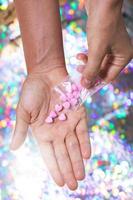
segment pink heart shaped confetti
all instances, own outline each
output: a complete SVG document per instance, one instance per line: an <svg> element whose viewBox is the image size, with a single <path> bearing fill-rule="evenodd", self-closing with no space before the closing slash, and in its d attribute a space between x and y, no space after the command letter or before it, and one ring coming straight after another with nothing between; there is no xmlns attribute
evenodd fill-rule
<svg viewBox="0 0 133 200"><path fill-rule="evenodd" d="M56 104L55 106L55 110L56 112L60 112L63 108L64 107L60 104Z"/></svg>
<svg viewBox="0 0 133 200"><path fill-rule="evenodd" d="M57 117L57 113L55 111L51 111L49 115L52 119L53 118Z"/></svg>
<svg viewBox="0 0 133 200"><path fill-rule="evenodd" d="M62 101L66 101L67 99L66 95L62 94L60 97L60 98Z"/></svg>
<svg viewBox="0 0 133 200"><path fill-rule="evenodd" d="M73 107L74 106L78 103L78 100L74 98L72 99L70 100L72 101L70 101Z"/></svg>
<svg viewBox="0 0 133 200"><path fill-rule="evenodd" d="M49 115L45 120L46 123L53 123L53 120Z"/></svg>
<svg viewBox="0 0 133 200"><path fill-rule="evenodd" d="M67 97L70 99L73 98L73 94L71 93L67 93Z"/></svg>
<svg viewBox="0 0 133 200"><path fill-rule="evenodd" d="M72 85L72 89L73 91L77 91L78 89L76 85L76 84L73 83Z"/></svg>
<svg viewBox="0 0 133 200"><path fill-rule="evenodd" d="M63 113L59 115L58 119L61 121L65 121L67 118L65 114Z"/></svg>
<svg viewBox="0 0 133 200"><path fill-rule="evenodd" d="M70 102L67 101L63 103L63 107L66 109L69 109L71 105Z"/></svg>
<svg viewBox="0 0 133 200"><path fill-rule="evenodd" d="M74 91L73 93L73 97L78 98L80 96L80 92L78 91Z"/></svg>
<svg viewBox="0 0 133 200"><path fill-rule="evenodd" d="M77 86L79 91L83 90L82 89L82 85L79 83Z"/></svg>

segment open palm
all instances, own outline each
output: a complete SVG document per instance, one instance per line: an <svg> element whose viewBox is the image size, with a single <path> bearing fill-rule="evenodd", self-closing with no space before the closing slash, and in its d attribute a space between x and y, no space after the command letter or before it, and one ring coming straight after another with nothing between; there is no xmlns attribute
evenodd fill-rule
<svg viewBox="0 0 133 200"><path fill-rule="evenodd" d="M86 159L90 157L90 146L88 134L87 121L87 117L85 107L81 106L75 111L70 110L67 115L68 117L66 121L61 121L57 120L52 124L48 124L44 122L49 112L59 100L59 99L54 96L52 88L47 76L43 79L39 76L29 76L26 80L23 85L21 96L17 108L17 114L16 121L15 132L11 146L12 149L16 149L23 143L25 139L27 134L27 130L30 124L32 132L38 143L45 163L52 176L54 180L58 185L62 186L66 183L70 189L77 189L77 180L81 180L84 178L85 174L84 166L83 162L83 158Z"/></svg>

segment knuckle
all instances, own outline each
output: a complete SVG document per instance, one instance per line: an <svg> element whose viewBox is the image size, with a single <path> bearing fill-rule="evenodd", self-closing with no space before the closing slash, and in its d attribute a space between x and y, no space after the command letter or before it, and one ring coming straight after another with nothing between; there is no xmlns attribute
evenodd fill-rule
<svg viewBox="0 0 133 200"><path fill-rule="evenodd" d="M77 140L76 139L74 135L70 134L69 133L66 139L67 143L69 148L73 149L77 149L79 145Z"/></svg>
<svg viewBox="0 0 133 200"><path fill-rule="evenodd" d="M59 154L58 152L57 159L58 161L66 159L65 160L65 161L68 160L68 154L65 152L60 152Z"/></svg>
<svg viewBox="0 0 133 200"><path fill-rule="evenodd" d="M70 141L68 144L71 149L77 149L78 147L78 143L75 141Z"/></svg>

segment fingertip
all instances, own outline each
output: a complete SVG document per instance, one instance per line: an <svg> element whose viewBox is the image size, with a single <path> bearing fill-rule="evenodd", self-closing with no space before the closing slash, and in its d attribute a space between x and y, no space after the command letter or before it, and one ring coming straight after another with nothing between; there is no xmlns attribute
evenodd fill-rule
<svg viewBox="0 0 133 200"><path fill-rule="evenodd" d="M91 82L93 82L85 77L82 77L81 80L81 85L86 88L87 88L87 89L91 87Z"/></svg>
<svg viewBox="0 0 133 200"><path fill-rule="evenodd" d="M82 157L83 155L83 159L87 159L85 160L90 159L91 155L91 150L90 152L88 151L85 152L84 151Z"/></svg>
<svg viewBox="0 0 133 200"><path fill-rule="evenodd" d="M78 184L76 180L72 180L74 181L70 180L67 184L67 185L70 190L74 191L78 188Z"/></svg>
<svg viewBox="0 0 133 200"><path fill-rule="evenodd" d="M90 138L88 138L88 142L85 142L83 147L82 150L82 154L84 159L90 159L91 155L91 147Z"/></svg>
<svg viewBox="0 0 133 200"><path fill-rule="evenodd" d="M18 149L12 144L9 144L9 147L10 151L14 151Z"/></svg>
<svg viewBox="0 0 133 200"><path fill-rule="evenodd" d="M76 56L77 59L82 60L86 63L88 58L87 59L87 55L84 53L78 53Z"/></svg>
<svg viewBox="0 0 133 200"><path fill-rule="evenodd" d="M83 54L82 53L78 53L76 56L77 59L82 59Z"/></svg>
<svg viewBox="0 0 133 200"><path fill-rule="evenodd" d="M75 176L77 180L78 181L82 181L85 177L85 167L83 170L78 170L76 175L75 173Z"/></svg>
<svg viewBox="0 0 133 200"><path fill-rule="evenodd" d="M59 172L57 176L57 174L54 176L52 176L53 181L60 187L63 187L65 184L65 180L64 182L63 175L62 177L60 173Z"/></svg>
<svg viewBox="0 0 133 200"><path fill-rule="evenodd" d="M66 184L65 183L63 180L59 180L58 183L56 180L56 184L61 187L62 187Z"/></svg>

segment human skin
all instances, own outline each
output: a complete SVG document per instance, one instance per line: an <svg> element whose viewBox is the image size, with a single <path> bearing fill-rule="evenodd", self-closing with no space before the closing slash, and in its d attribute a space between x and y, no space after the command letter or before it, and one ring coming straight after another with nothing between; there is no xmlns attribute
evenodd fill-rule
<svg viewBox="0 0 133 200"><path fill-rule="evenodd" d="M96 76L100 74L101 77L108 83L114 80L118 76L121 71L130 61L133 57L133 47L125 26L121 12L122 5L123 1L121 0L86 0L85 3L86 10L89 15L89 19L87 21L87 32L88 48L88 52L87 56L80 54L76 56L84 60L85 60L86 64L84 68L82 68L82 85L87 88L91 86L91 81L95 79Z"/></svg>
<svg viewBox="0 0 133 200"><path fill-rule="evenodd" d="M22 88L20 97L16 111L16 123L10 149L15 150L22 145L27 135L28 126L30 127L33 135L37 141L44 161L52 177L59 186L63 186L65 183L72 191L78 187L77 180L82 180L85 176L85 172L83 159L88 159L90 156L90 146L87 123L87 116L85 108L81 105L77 111L69 111L68 118L65 122L58 121L51 125L44 123L45 119L51 109L52 111L55 104L54 97L52 90L54 86L62 81L68 74L65 65L62 38L61 26L59 14L59 6L57 0L41 0L37 1L31 0L24 1L20 0L16 0L15 4L20 26L27 69L27 76Z"/></svg>

